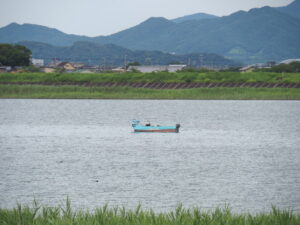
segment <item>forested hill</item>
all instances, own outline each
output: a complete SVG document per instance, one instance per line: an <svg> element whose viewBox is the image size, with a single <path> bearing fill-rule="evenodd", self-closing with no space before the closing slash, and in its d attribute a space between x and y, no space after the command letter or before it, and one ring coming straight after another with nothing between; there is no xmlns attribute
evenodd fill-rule
<svg viewBox="0 0 300 225"><path fill-rule="evenodd" d="M21 25L16 23L12 23L0 29L0 43L16 43L22 41L32 41L41 42L57 46L69 46L78 41L90 41L91 37L74 35L67 34L56 29L34 24L23 24Z"/></svg>
<svg viewBox="0 0 300 225"><path fill-rule="evenodd" d="M296 0L290 4L289 5L284 7L280 7L276 8L278 10L284 13L297 18L300 18L300 0Z"/></svg>
<svg viewBox="0 0 300 225"><path fill-rule="evenodd" d="M280 61L289 58L300 58L300 19L288 15L269 7L265 7L258 9L253 9L248 12L240 11L229 16L214 19L196 20L187 21L177 24L162 18L152 18L137 26L107 37L99 37L97 42L108 43L112 43L134 49L160 50L168 52L184 53L199 52L211 52L248 63L272 61ZM157 26L157 30L153 29Z"/></svg>
<svg viewBox="0 0 300 225"><path fill-rule="evenodd" d="M89 42L77 42L70 46L65 47L51 46L53 45L37 42L30 42L26 41L17 43L31 49L33 58L40 58L45 59L46 64L53 59L58 59L62 61L82 62L93 65L118 66L122 66L126 63L135 62L146 65L162 65L182 63L194 66L221 67L233 67L238 66L241 64L218 55L205 53L199 54L193 54L177 55L165 53L158 51L145 51L135 50L135 51L111 44L102 45Z"/></svg>

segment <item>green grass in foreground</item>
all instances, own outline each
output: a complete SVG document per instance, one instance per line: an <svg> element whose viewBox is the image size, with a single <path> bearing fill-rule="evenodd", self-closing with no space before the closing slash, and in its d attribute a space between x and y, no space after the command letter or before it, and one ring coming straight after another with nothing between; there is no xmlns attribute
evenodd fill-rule
<svg viewBox="0 0 300 225"><path fill-rule="evenodd" d="M110 208L106 205L92 212L86 211L75 211L71 209L70 201L67 200L66 206L62 207L41 207L36 204L32 207L18 205L15 209L0 209L0 225L72 225L157 225L295 225L300 224L300 213L296 214L289 210L280 210L273 207L271 212L267 213L260 213L253 215L248 213L240 214L235 214L227 207L222 209L218 208L210 211L203 211L198 208L185 209L180 204L174 211L162 213L156 213L151 210L142 210L140 206L133 210L128 210L124 207L120 208L118 207Z"/></svg>
<svg viewBox="0 0 300 225"><path fill-rule="evenodd" d="M235 72L220 72L216 71L204 72L191 72L182 71L174 73L165 72L149 73L134 73L130 72L124 73L106 73L92 74L70 73L4 73L0 73L0 82L47 82L51 83L62 82L69 82L84 83L88 82L92 83L103 82L179 82L259 82L282 83L286 82L291 83L300 83L300 73L285 73L263 72L249 72L245 73Z"/></svg>
<svg viewBox="0 0 300 225"><path fill-rule="evenodd" d="M213 99L252 100L300 100L300 89L284 88L208 88L186 89L168 89L162 90L126 87L116 87L112 88L106 87L93 87L71 86L54 86L32 85L0 85L0 98L36 98L59 99L205 99L209 100Z"/></svg>

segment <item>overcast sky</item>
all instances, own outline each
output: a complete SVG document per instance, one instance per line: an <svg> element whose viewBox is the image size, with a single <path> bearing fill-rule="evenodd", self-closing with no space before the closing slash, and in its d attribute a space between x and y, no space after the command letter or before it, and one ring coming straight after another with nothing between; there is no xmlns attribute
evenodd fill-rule
<svg viewBox="0 0 300 225"><path fill-rule="evenodd" d="M163 17L171 19L195 13L202 12L220 16L228 15L239 10L248 10L252 8L266 6L285 6L294 0L0 0L0 28L12 22L37 24L59 29L65 33L91 36L106 35L120 31L138 24L151 17Z"/></svg>

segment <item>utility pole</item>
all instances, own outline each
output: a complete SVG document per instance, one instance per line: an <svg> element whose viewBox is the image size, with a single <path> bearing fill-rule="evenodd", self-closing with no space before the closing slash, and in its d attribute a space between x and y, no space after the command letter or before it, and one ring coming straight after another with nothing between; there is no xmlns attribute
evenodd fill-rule
<svg viewBox="0 0 300 225"><path fill-rule="evenodd" d="M149 57L148 56L145 60L145 63L149 65L153 64L152 63L152 59Z"/></svg>
<svg viewBox="0 0 300 225"><path fill-rule="evenodd" d="M203 67L203 57L202 53L199 57L200 61L200 68Z"/></svg>
<svg viewBox="0 0 300 225"><path fill-rule="evenodd" d="M127 62L127 55L125 55L124 58L124 67L126 70Z"/></svg>
<svg viewBox="0 0 300 225"><path fill-rule="evenodd" d="M106 63L106 59L107 58L103 57L103 67L105 70Z"/></svg>

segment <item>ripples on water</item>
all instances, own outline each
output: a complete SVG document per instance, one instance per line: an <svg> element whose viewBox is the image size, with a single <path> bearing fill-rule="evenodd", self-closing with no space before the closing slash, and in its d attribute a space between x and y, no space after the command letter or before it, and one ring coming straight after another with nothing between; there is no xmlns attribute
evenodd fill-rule
<svg viewBox="0 0 300 225"><path fill-rule="evenodd" d="M21 203L31 203L34 198L41 202L49 205L60 204L69 196L74 206L92 209L105 203L134 207L141 203L144 208L152 208L157 211L172 210L180 202L187 206L198 206L205 209L229 204L234 211L247 211L254 212L270 210L272 204L282 208L300 209L300 101L174 101L150 100L142 101L120 100L0 100L0 207L14 207L17 201ZM180 133L161 134L157 133L149 134L133 133L130 124L130 119L146 119L168 125L181 124Z"/></svg>

